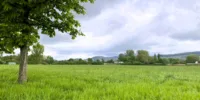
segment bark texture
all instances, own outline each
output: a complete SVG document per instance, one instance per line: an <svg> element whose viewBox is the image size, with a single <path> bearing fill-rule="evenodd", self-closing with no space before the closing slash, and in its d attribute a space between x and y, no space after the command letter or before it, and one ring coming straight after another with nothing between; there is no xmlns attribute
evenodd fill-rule
<svg viewBox="0 0 200 100"><path fill-rule="evenodd" d="M19 70L18 83L22 84L26 82L27 82L27 61L28 57L27 59L28 55L28 47L26 46L24 46L20 48L20 63Z"/></svg>

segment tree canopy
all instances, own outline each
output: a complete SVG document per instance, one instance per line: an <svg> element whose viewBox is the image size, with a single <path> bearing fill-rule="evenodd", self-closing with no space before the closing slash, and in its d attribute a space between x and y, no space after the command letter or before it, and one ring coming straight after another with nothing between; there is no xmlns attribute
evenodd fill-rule
<svg viewBox="0 0 200 100"><path fill-rule="evenodd" d="M22 83L27 80L26 77L27 58L29 47L37 43L40 37L39 33L39 29L41 34L45 34L49 36L50 37L54 37L56 34L55 30L57 30L63 33L67 33L74 39L79 35L84 35L79 28L81 26L78 20L77 21L74 17L75 14L84 14L86 13L85 8L81 4L89 2L93 4L94 0L0 0L0 51L3 51L7 53L14 53L14 49L20 48L20 59L19 80L18 78L19 83Z"/></svg>
<svg viewBox="0 0 200 100"><path fill-rule="evenodd" d="M44 46L40 44L35 44L37 45L34 45L32 50L31 53L32 53L29 57L29 63L34 64L40 64L43 60Z"/></svg>
<svg viewBox="0 0 200 100"><path fill-rule="evenodd" d="M42 34L45 34L51 37L55 36L56 35L55 30L58 30L64 33L64 32L68 33L72 36L73 40L77 35L83 35L83 33L77 28L81 26L79 22L74 18L74 13L81 14L86 14L85 9L82 5L81 7L81 2L94 2L94 0L1 0L0 3L0 40L1 38L0 47L1 45L0 50L2 51L9 52L13 52L14 50L15 49L25 45L30 46L37 42L38 42L39 37L38 30L40 29Z"/></svg>
<svg viewBox="0 0 200 100"><path fill-rule="evenodd" d="M194 62L199 61L199 56L192 54L188 55L186 58L186 62L189 63L196 63Z"/></svg>

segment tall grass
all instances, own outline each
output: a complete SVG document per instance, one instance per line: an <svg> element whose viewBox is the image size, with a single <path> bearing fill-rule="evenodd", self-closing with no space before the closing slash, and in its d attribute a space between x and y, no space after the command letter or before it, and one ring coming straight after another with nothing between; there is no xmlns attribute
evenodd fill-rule
<svg viewBox="0 0 200 100"><path fill-rule="evenodd" d="M17 84L18 66L12 66L2 65L0 68L0 100L200 100L200 67L191 67L193 66L185 67L171 66L173 67L165 66L118 66L114 65L98 66L78 66L74 65L68 66L60 66L30 65L28 68L28 83L23 85Z"/></svg>

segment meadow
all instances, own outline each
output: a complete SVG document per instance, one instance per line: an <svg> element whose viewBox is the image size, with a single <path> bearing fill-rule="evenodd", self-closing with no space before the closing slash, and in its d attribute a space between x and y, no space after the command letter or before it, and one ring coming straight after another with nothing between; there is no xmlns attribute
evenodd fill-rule
<svg viewBox="0 0 200 100"><path fill-rule="evenodd" d="M4 65L0 65L0 100L200 100L200 66L136 66L109 65L44 65L28 65L28 83L21 85L16 83L18 72L18 66Z"/></svg>

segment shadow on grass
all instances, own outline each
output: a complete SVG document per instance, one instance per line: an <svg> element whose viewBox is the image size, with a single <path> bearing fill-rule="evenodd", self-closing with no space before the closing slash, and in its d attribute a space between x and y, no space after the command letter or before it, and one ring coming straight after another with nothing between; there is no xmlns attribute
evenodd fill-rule
<svg viewBox="0 0 200 100"><path fill-rule="evenodd" d="M161 84L162 84L170 80L174 80L183 81L191 81L189 79L185 79L177 78L173 75L169 74L171 75L166 75L162 81L158 83Z"/></svg>

